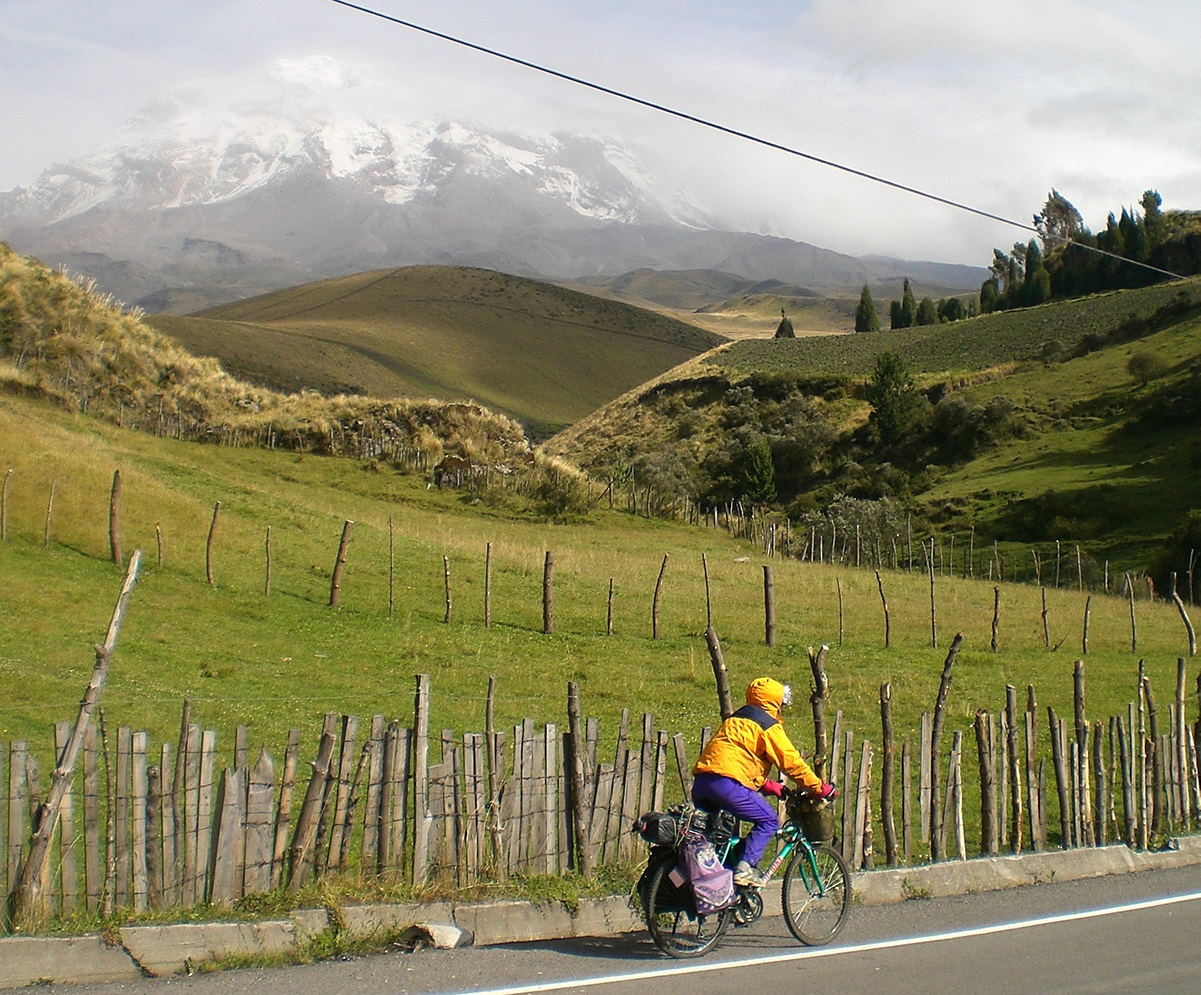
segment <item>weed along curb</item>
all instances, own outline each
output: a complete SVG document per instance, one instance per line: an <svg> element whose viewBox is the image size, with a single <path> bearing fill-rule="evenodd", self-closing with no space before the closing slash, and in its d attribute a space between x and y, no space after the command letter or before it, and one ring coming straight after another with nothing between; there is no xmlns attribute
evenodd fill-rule
<svg viewBox="0 0 1201 995"><path fill-rule="evenodd" d="M112 944L100 936L60 937L12 937L0 939L0 990L40 983L104 983L189 972L207 965L284 963L307 958L333 933L346 943L394 942L401 945L446 948L610 935L641 930L642 922L623 896L582 900L571 910L562 902L503 901L454 905L447 903L348 906L335 910L300 910L285 919L256 922L221 922L123 927ZM854 875L855 905L879 905L1149 870L1201 864L1201 836L1176 839L1169 850L1139 853L1123 845L1096 848L1003 856L912 867L866 871ZM778 888L768 899L768 914L779 914Z"/></svg>

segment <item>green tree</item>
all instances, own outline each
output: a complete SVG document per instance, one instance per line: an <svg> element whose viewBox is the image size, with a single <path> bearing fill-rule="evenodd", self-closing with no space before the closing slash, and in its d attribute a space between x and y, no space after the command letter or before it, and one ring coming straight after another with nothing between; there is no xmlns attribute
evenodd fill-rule
<svg viewBox="0 0 1201 995"><path fill-rule="evenodd" d="M890 329L897 329L903 327L901 323L903 319L901 307L901 302L893 299L890 303Z"/></svg>
<svg viewBox="0 0 1201 995"><path fill-rule="evenodd" d="M1042 253L1036 240L1032 238L1026 248L1025 259L1025 271L1022 290L1022 302L1026 307L1045 303L1050 297L1050 277L1045 267Z"/></svg>
<svg viewBox="0 0 1201 995"><path fill-rule="evenodd" d="M940 301L938 305L938 316L940 321L949 322L957 321L968 317L968 311L962 300L958 297L951 297Z"/></svg>
<svg viewBox="0 0 1201 995"><path fill-rule="evenodd" d="M744 474L744 497L752 503L761 504L772 503L776 498L776 490L774 476L774 464L769 444L764 436L759 435L751 443L746 452L746 460Z"/></svg>
<svg viewBox="0 0 1201 995"><path fill-rule="evenodd" d="M979 306L981 314L988 314L998 309L1000 300L997 277L988 278L982 283L979 298Z"/></svg>
<svg viewBox="0 0 1201 995"><path fill-rule="evenodd" d="M1146 231L1141 219L1123 207L1119 223L1119 227L1123 236L1126 258L1138 261L1146 261L1149 249Z"/></svg>
<svg viewBox="0 0 1201 995"><path fill-rule="evenodd" d="M939 320L938 309L936 304L931 297L927 296L922 298L917 308L916 317L916 325L923 326L937 324Z"/></svg>
<svg viewBox="0 0 1201 995"><path fill-rule="evenodd" d="M1043 240L1044 251L1048 251L1055 246L1071 240L1084 229L1083 219L1078 210L1054 188L1050 192L1041 214L1035 216L1035 225L1039 230Z"/></svg>
<svg viewBox="0 0 1201 995"><path fill-rule="evenodd" d="M911 327L917 323L917 302L910 285L910 280L906 278L903 284L903 290L901 302L901 314L902 324L898 327Z"/></svg>
<svg viewBox="0 0 1201 995"><path fill-rule="evenodd" d="M1144 210L1143 223L1150 249L1153 250L1163 243L1165 232L1165 220L1161 209L1162 199L1158 192L1153 190L1146 190L1140 202Z"/></svg>
<svg viewBox="0 0 1201 995"><path fill-rule="evenodd" d="M861 332L879 331L880 326L879 317L869 286L865 284L862 288L859 302L855 314L855 332Z"/></svg>
<svg viewBox="0 0 1201 995"><path fill-rule="evenodd" d="M774 337L778 339L783 338L795 338L795 332L791 321L782 309L782 318L776 330Z"/></svg>
<svg viewBox="0 0 1201 995"><path fill-rule="evenodd" d="M917 408L918 396L915 384L902 359L897 353L889 350L878 354L871 379L866 388L866 396L873 409L869 421L875 426L881 441L886 444L891 444L899 440L912 420Z"/></svg>

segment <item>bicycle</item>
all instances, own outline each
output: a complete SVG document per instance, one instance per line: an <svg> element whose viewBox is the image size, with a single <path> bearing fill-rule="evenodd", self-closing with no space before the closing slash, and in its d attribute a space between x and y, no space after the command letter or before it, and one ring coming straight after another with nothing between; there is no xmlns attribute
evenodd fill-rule
<svg viewBox="0 0 1201 995"><path fill-rule="evenodd" d="M654 944L667 955L678 958L697 958L714 948L731 925L746 927L757 921L764 911L761 891L755 886L736 886L737 900L731 905L707 916L697 914L690 886L679 870L679 849L685 832L700 830L713 841L725 867L733 866L740 854L736 817L726 811L710 812L686 805L681 807L674 841L650 838L639 828L646 816L634 825L652 845L651 856L637 887L644 916ZM801 791L785 789L786 820L775 833L781 848L763 876L769 881L783 865L782 908L789 930L798 941L809 946L827 945L842 929L850 906L852 890L850 872L841 854L826 842L832 835L833 809Z"/></svg>

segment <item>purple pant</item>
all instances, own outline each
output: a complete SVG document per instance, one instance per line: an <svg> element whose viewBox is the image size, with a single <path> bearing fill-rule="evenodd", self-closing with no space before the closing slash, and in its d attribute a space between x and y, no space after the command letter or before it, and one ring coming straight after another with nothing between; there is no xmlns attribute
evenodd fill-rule
<svg viewBox="0 0 1201 995"><path fill-rule="evenodd" d="M752 823L753 827L745 840L744 859L753 866L757 866L779 825L778 816L762 795L729 777L710 773L698 773L693 780L692 797L694 803L704 808L728 810L741 819Z"/></svg>

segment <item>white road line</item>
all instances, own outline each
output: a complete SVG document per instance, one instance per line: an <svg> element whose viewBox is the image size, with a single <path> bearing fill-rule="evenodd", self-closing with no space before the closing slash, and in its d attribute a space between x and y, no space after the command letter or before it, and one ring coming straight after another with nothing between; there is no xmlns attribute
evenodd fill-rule
<svg viewBox="0 0 1201 995"><path fill-rule="evenodd" d="M898 947L991 935L1035 927L1077 921L1201 900L1201 891L1185 894L1090 910L980 927L838 947L811 948L792 953L768 955L724 962L666 966L649 970L556 982L525 984L513 987L473 990L462 995L523 995L676 977L686 975L875 951Z"/></svg>

